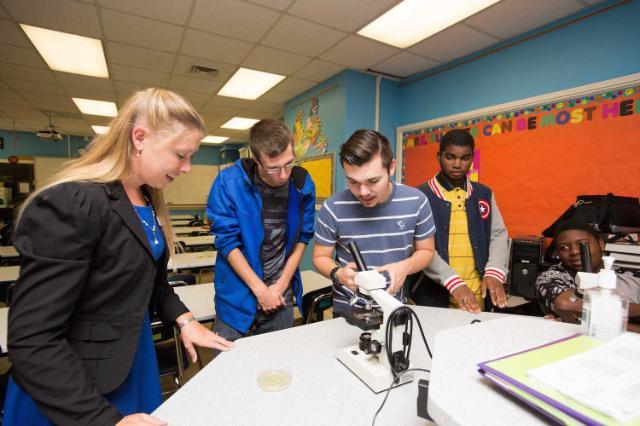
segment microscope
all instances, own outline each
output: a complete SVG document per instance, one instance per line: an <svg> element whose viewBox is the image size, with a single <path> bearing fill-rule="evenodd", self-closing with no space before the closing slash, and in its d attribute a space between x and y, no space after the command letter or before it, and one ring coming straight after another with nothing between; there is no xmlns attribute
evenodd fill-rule
<svg viewBox="0 0 640 426"><path fill-rule="evenodd" d="M344 316L348 323L355 325L363 330L358 343L338 350L336 357L341 362L365 383L375 394L385 390L392 386L397 386L413 381L413 372L402 373L410 368L409 353L412 336L412 318L405 312L408 308L386 291L386 278L376 270L368 270L356 243L351 241L348 246L358 270L355 280L359 293L369 300L364 308L352 308ZM373 306L372 299L376 302L378 307Z"/></svg>

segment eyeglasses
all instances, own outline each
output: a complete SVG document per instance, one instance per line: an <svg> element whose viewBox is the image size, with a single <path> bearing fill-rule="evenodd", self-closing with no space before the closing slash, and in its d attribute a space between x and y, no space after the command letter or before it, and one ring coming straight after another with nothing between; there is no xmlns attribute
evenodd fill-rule
<svg viewBox="0 0 640 426"><path fill-rule="evenodd" d="M294 167L295 163L291 162L283 166L279 166L266 168L261 164L266 173L271 175L275 174L279 174L282 170L289 171Z"/></svg>

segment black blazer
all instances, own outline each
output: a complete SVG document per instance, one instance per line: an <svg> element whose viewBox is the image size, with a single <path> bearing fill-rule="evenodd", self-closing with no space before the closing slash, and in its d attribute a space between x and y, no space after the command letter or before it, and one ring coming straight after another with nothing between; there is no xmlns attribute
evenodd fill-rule
<svg viewBox="0 0 640 426"><path fill-rule="evenodd" d="M14 243L21 256L21 269L9 315L8 346L15 381L30 394L44 414L56 424L115 424L123 416L101 396L115 389L127 378L135 355L145 312L152 304L164 321L172 321L188 310L168 285L166 277L167 250L159 262L154 261L144 229L120 182L106 184L86 183L63 183L40 193L25 210L14 235Z"/></svg>

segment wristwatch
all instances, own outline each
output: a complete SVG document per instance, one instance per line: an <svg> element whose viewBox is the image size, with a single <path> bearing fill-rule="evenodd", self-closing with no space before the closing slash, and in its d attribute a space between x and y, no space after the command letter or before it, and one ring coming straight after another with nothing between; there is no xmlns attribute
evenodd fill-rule
<svg viewBox="0 0 640 426"><path fill-rule="evenodd" d="M330 274L330 278L333 284L340 284L339 277L338 279L337 273L341 266L336 266L331 270Z"/></svg>
<svg viewBox="0 0 640 426"><path fill-rule="evenodd" d="M181 329L191 322L195 320L195 317L192 316L177 323L179 329Z"/></svg>

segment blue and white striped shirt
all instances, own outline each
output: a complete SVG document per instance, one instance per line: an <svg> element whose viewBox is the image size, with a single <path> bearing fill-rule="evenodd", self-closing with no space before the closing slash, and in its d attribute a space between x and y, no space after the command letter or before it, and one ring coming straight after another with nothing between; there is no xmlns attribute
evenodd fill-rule
<svg viewBox="0 0 640 426"><path fill-rule="evenodd" d="M435 227L430 206L426 196L418 189L393 182L392 194L387 201L374 207L366 207L346 189L336 194L324 203L317 217L315 237L316 244L335 247L336 259L342 267L353 260L347 246L349 242L356 241L366 264L369 269L373 269L409 258L414 253L414 240L421 240L431 237L435 232ZM348 304L354 293L342 285L334 285L334 310L339 314ZM407 291L404 287L395 297L404 298ZM355 305L364 306L364 300L359 298ZM387 286L389 281L387 276Z"/></svg>

